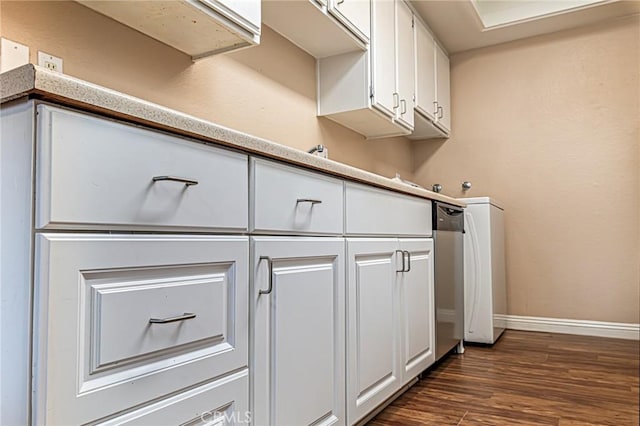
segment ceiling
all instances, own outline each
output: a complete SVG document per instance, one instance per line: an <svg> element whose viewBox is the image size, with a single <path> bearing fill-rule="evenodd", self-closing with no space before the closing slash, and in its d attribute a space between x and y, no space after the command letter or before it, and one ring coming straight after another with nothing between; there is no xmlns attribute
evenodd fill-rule
<svg viewBox="0 0 640 426"><path fill-rule="evenodd" d="M442 45L450 54L538 35L545 34L591 24L609 19L640 13L640 1L634 0L621 1L613 0L545 0L541 1L525 0L451 0L445 1L423 0L411 0L412 5L431 29Z"/></svg>

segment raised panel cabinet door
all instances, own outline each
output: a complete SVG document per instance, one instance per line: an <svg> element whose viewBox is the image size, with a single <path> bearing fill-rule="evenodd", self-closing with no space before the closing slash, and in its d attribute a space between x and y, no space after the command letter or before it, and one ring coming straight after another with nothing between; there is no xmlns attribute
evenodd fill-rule
<svg viewBox="0 0 640 426"><path fill-rule="evenodd" d="M34 424L83 424L100 419L196 385L248 367L248 274L249 246L248 237L231 237L164 235L71 234L50 233L36 235L34 315Z"/></svg>
<svg viewBox="0 0 640 426"><path fill-rule="evenodd" d="M419 112L432 120L436 120L436 107L435 103L436 97L435 54L435 43L433 38L423 23L419 20L415 19L414 31L415 37L415 47L416 69L415 79L416 83L415 94L416 94L415 107Z"/></svg>
<svg viewBox="0 0 640 426"><path fill-rule="evenodd" d="M371 0L331 0L329 4L329 12L360 38L365 41L369 41L371 24Z"/></svg>
<svg viewBox="0 0 640 426"><path fill-rule="evenodd" d="M395 38L395 6L393 1L385 0L372 2L372 21L370 50L372 70L371 69L373 94L371 102L373 107L389 117L394 117L396 108L399 107L399 97L396 91Z"/></svg>
<svg viewBox="0 0 640 426"><path fill-rule="evenodd" d="M413 131L414 125L414 111L415 65L413 41L413 15L411 10L407 4L402 0L396 0L395 5L396 27L396 76L397 88L399 99L399 106L396 110L396 120L409 129Z"/></svg>
<svg viewBox="0 0 640 426"><path fill-rule="evenodd" d="M400 340L399 329L398 281L401 269L397 239L347 238L347 262L348 266L347 287L347 404L348 424L354 424L396 392L401 387L401 377L399 349Z"/></svg>
<svg viewBox="0 0 640 426"><path fill-rule="evenodd" d="M436 44L436 74L437 80L436 97L438 104L438 116L437 121L440 127L441 127L448 132L451 130L451 117L450 94L450 61L446 54L441 47Z"/></svg>
<svg viewBox="0 0 640 426"><path fill-rule="evenodd" d="M344 345L345 338L344 279L344 240L340 238L297 238L255 237L253 241L253 279L252 298L255 346L254 357L253 417L255 426L306 425L345 425L345 368Z"/></svg>
<svg viewBox="0 0 640 426"><path fill-rule="evenodd" d="M405 272L401 275L400 293L402 340L402 347L401 351L403 374L403 383L406 383L434 363L435 359L434 347L435 343L434 282L434 246L433 239L400 239L400 248L405 256Z"/></svg>

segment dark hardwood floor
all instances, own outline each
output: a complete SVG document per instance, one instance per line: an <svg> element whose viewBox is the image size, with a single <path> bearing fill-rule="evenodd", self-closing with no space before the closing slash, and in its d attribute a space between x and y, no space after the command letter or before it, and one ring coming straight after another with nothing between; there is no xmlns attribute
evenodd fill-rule
<svg viewBox="0 0 640 426"><path fill-rule="evenodd" d="M507 330L494 346L467 346L464 355L451 355L426 373L420 381L368 423L372 426L401 425L555 425L561 426L608 425L639 425L639 341Z"/></svg>

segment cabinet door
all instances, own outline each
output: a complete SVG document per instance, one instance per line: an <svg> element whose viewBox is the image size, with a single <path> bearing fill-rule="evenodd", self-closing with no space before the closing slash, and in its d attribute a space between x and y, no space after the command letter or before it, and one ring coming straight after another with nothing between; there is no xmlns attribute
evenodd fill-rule
<svg viewBox="0 0 640 426"><path fill-rule="evenodd" d="M399 106L396 110L396 120L409 129L413 131L414 123L414 114L413 110L414 102L414 91L415 69L413 39L413 15L407 4L402 0L395 0L396 32L396 78L397 90L399 98Z"/></svg>
<svg viewBox="0 0 640 426"><path fill-rule="evenodd" d="M84 424L148 402L231 372L246 369L248 365L248 238L207 236L74 234L51 233L36 235L34 347L34 424Z"/></svg>
<svg viewBox="0 0 640 426"><path fill-rule="evenodd" d="M399 345L398 321L399 315L397 280L401 266L396 251L398 247L398 239L361 239L347 239L348 289L347 298L347 400L348 424L354 424L399 389L401 384L400 360L398 351Z"/></svg>
<svg viewBox="0 0 640 426"><path fill-rule="evenodd" d="M399 105L399 98L396 92L395 81L395 36L394 1L372 1L372 28L370 52L371 56L373 97L371 102L373 107L390 117L394 117L396 109Z"/></svg>
<svg viewBox="0 0 640 426"><path fill-rule="evenodd" d="M421 21L415 19L415 47L416 69L415 79L416 83L415 94L416 94L415 107L419 112L434 121L436 118L436 105L435 107L436 93L435 60L435 43L433 38Z"/></svg>
<svg viewBox="0 0 640 426"><path fill-rule="evenodd" d="M402 346L401 352L404 384L435 362L434 307L434 270L433 239L400 239L400 249L406 253L405 271L402 275L400 289L401 310Z"/></svg>
<svg viewBox="0 0 640 426"><path fill-rule="evenodd" d="M370 37L371 17L371 0L332 0L329 4L329 12L360 38L368 42Z"/></svg>
<svg viewBox="0 0 640 426"><path fill-rule="evenodd" d="M253 412L255 425L341 425L345 423L344 384L344 346L345 336L344 307L344 240L340 238L297 238L255 237L253 241L254 278L252 293L255 342Z"/></svg>
<svg viewBox="0 0 640 426"><path fill-rule="evenodd" d="M443 50L437 45L435 46L436 54L436 72L437 80L436 97L439 109L437 121L438 125L448 132L451 130L450 88L450 66L449 59Z"/></svg>

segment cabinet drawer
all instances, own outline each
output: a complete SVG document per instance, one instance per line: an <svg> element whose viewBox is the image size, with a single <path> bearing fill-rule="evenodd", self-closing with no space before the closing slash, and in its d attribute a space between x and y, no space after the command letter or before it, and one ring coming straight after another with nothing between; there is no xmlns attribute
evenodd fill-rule
<svg viewBox="0 0 640 426"><path fill-rule="evenodd" d="M347 183L345 187L345 201L346 205L345 224L346 233L350 235L394 235L427 236L432 235L431 201L414 197L407 196L393 192L351 183Z"/></svg>
<svg viewBox="0 0 640 426"><path fill-rule="evenodd" d="M249 424L251 417L248 405L248 371L245 370L220 380L154 403L123 415L97 424L101 426L118 426L123 425L132 426L136 425L145 426L165 426L186 425L193 426L202 425L235 424Z"/></svg>
<svg viewBox="0 0 640 426"><path fill-rule="evenodd" d="M80 424L101 418L248 366L248 237L240 237L82 234L44 233L36 236L35 330L36 350L35 354L36 424ZM151 319L169 319L186 314L196 315L181 321L154 323Z"/></svg>
<svg viewBox="0 0 640 426"><path fill-rule="evenodd" d="M38 105L38 131L37 184L38 198L36 226L40 228L98 228L121 229L174 228L221 229L243 231L247 229L248 191L247 156L137 127L45 105ZM177 177L191 180L188 184L172 180L157 180L163 177Z"/></svg>
<svg viewBox="0 0 640 426"><path fill-rule="evenodd" d="M251 158L252 169L251 188L253 211L252 231L267 232L312 234L343 234L343 182L337 179L273 162Z"/></svg>

